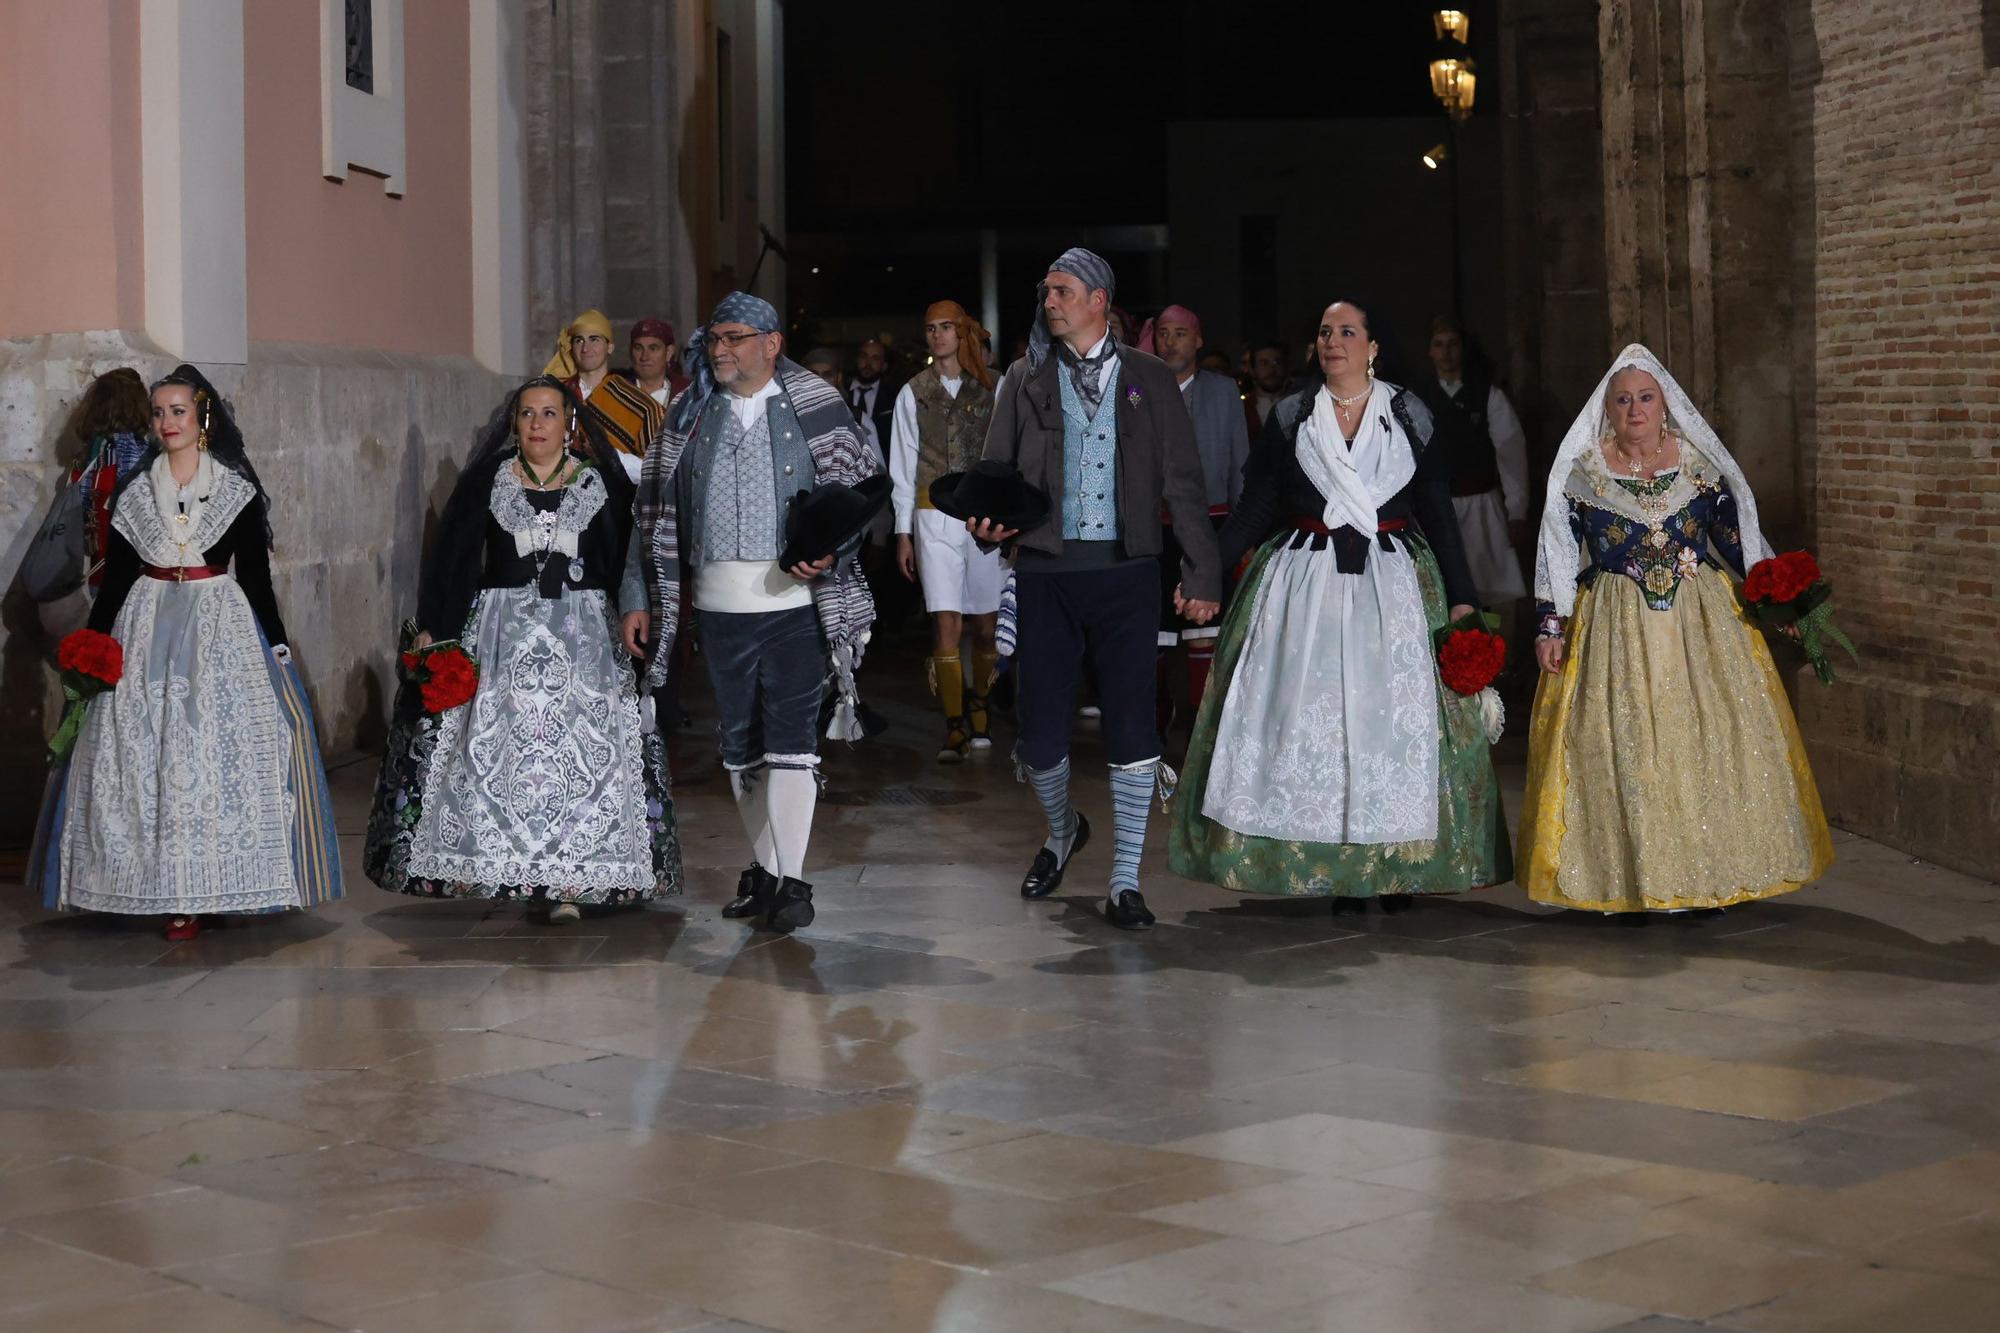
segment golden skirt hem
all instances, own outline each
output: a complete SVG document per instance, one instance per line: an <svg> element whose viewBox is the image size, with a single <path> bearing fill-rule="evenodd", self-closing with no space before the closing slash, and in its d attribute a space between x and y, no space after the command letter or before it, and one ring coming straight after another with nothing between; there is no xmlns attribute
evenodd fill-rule
<svg viewBox="0 0 2000 1333"><path fill-rule="evenodd" d="M1532 901L1583 910L1617 912L1723 907L1793 892L1820 877L1834 861L1831 837L1795 718L1762 635L1749 621L1727 576L1706 568L1682 583L1670 610L1652 610L1633 580L1607 573L1579 592L1560 673L1542 676L1534 704L1519 851L1520 883Z"/></svg>

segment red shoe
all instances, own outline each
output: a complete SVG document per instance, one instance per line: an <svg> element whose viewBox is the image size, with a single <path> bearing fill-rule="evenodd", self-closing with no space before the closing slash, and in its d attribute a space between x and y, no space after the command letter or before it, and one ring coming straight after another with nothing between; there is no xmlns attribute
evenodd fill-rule
<svg viewBox="0 0 2000 1333"><path fill-rule="evenodd" d="M200 919L194 916L175 916L169 918L165 931L165 938L170 941L183 941L195 939L201 931Z"/></svg>

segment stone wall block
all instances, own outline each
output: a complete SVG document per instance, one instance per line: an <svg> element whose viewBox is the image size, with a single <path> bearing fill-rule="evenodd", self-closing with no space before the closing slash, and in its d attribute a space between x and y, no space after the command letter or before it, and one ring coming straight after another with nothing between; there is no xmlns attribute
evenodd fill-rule
<svg viewBox="0 0 2000 1333"><path fill-rule="evenodd" d="M1789 66L1789 38L1782 5L1763 0L1708 0L1704 7L1707 61L1710 79L1748 79L1783 78Z"/></svg>
<svg viewBox="0 0 2000 1333"><path fill-rule="evenodd" d="M643 199L614 199L607 199L605 210L607 249L607 264L610 269L647 269L652 264L653 221L650 203ZM607 300L617 300L608 293L624 291L612 284L607 273Z"/></svg>
<svg viewBox="0 0 2000 1333"><path fill-rule="evenodd" d="M598 84L606 125L644 125L651 116L651 67L643 44L631 49L631 55L607 52Z"/></svg>

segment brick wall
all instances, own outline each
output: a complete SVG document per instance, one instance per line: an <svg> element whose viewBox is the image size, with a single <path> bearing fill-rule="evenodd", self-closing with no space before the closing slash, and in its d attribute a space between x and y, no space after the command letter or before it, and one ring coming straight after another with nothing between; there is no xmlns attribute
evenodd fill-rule
<svg viewBox="0 0 2000 1333"><path fill-rule="evenodd" d="M1794 105L1810 109L1810 141L1797 156L1809 164L1798 215L1812 227L1811 245L1799 247L1801 299L1811 301L1808 400L1802 407L1814 543L1838 591L1839 620L1863 647L1868 664L1830 692L1804 687L1800 707L1833 817L1929 857L2000 876L2000 610L1994 566L2000 551L2000 80L1988 64L1980 0L1797 0L1792 44Z"/></svg>

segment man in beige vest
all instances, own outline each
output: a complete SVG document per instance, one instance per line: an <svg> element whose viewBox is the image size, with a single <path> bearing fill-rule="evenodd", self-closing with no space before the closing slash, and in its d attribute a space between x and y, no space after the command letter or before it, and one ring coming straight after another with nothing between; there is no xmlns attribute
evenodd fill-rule
<svg viewBox="0 0 2000 1333"><path fill-rule="evenodd" d="M1004 571L998 551L981 551L963 523L947 518L930 506L929 486L944 474L968 470L981 456L993 408L992 375L981 352L984 332L956 302L942 300L927 309L924 328L931 364L901 389L894 405L889 453L898 566L905 578L919 581L933 625L932 684L946 718L946 736L938 756L940 762L960 763L972 749L990 748L987 696L997 658L995 638ZM966 674L960 644L969 621L972 641L972 672Z"/></svg>

